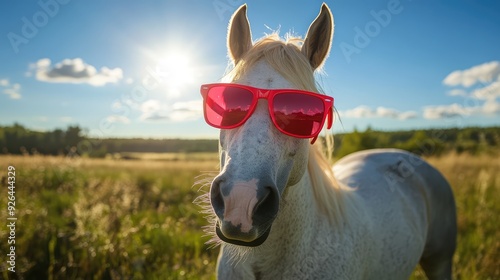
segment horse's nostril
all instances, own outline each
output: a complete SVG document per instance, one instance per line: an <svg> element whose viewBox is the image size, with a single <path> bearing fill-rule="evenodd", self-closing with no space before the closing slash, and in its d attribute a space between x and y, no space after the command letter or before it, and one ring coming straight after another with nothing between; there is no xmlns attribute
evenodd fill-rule
<svg viewBox="0 0 500 280"><path fill-rule="evenodd" d="M279 201L277 191L272 187L265 187L266 193L265 195L256 206L253 214L254 218L266 220L276 217L279 207Z"/></svg>
<svg viewBox="0 0 500 280"><path fill-rule="evenodd" d="M217 215L224 212L224 202L223 197L221 191L221 184L225 181L222 179L218 178L217 177L212 184L210 191L210 198L212 206L214 210Z"/></svg>

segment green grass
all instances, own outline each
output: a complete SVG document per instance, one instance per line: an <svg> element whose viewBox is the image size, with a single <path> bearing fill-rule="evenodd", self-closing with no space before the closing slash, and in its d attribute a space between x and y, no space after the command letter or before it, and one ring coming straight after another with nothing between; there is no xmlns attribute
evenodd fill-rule
<svg viewBox="0 0 500 280"><path fill-rule="evenodd" d="M192 188L195 178L204 170L213 170L217 168L216 161L197 163L187 162L117 161L111 160L69 159L45 157L32 158L24 157L1 157L0 162L2 176L6 175L7 165L11 164L16 167L16 189L18 225L16 235L16 272L28 279L79 279L212 279L215 269L216 250L209 250L205 244L207 238L202 236L200 226L205 222L192 202L199 194L197 188ZM0 197L2 208L0 220L6 221L6 190ZM0 242L0 252L6 252L8 242ZM0 240L7 240L7 233L1 230ZM7 279L6 267L2 266L2 277Z"/></svg>
<svg viewBox="0 0 500 280"><path fill-rule="evenodd" d="M183 153L143 153L127 152L123 152L125 153L120 153L109 155L108 154L108 158L123 159L143 160L162 161L177 161L181 162L190 161L199 161L197 162L206 161L214 161L218 160L218 154L216 153L203 152Z"/></svg>
<svg viewBox="0 0 500 280"><path fill-rule="evenodd" d="M0 156L1 193L0 198L0 220L7 221L6 203L7 199L6 178L8 165L16 166L16 205L17 211L16 246L16 269L18 276L30 279L213 279L218 249L209 249L201 227L206 223L193 201L200 194L197 187L191 187L202 171L211 171L217 168L216 156L204 155L190 158L185 155L170 155L168 160L151 157L146 160L74 159L50 157L24 157ZM457 251L454 261L454 275L456 279L500 279L500 233L498 229L498 214L500 210L500 162L497 157L476 157L451 155L438 158L429 158L430 162L441 170L453 186L457 201L459 233ZM1 229L0 234L0 252L7 252L7 230ZM0 267L0 279L14 276L8 273L4 255ZM426 279L418 268L411 279Z"/></svg>
<svg viewBox="0 0 500 280"><path fill-rule="evenodd" d="M500 279L500 233L499 229L500 199L500 158L496 154L476 156L474 157L463 154L461 155L449 155L437 158L430 158L429 162L441 170L452 186L456 200L458 228L457 248L454 258L454 275L456 279ZM413 279L424 279L420 270L415 273L418 277Z"/></svg>

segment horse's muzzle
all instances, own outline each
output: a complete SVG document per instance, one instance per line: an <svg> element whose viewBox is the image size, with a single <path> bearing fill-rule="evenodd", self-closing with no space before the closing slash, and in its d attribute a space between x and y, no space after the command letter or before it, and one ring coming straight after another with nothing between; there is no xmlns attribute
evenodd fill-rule
<svg viewBox="0 0 500 280"><path fill-rule="evenodd" d="M210 194L211 204L218 218L216 229L216 233L221 240L233 244L245 246L259 246L266 240L270 232L272 223L277 215L279 207L279 195L276 187L259 185L259 179L254 179L247 181L240 181L230 184L225 180L219 177L213 182Z"/></svg>
<svg viewBox="0 0 500 280"><path fill-rule="evenodd" d="M217 235L222 241L236 245L251 247L255 247L260 245L265 242L267 238L269 235L271 229L270 225L269 227L264 233L251 241L245 241L237 239L232 239L223 234L219 225L218 223L216 226L216 233Z"/></svg>

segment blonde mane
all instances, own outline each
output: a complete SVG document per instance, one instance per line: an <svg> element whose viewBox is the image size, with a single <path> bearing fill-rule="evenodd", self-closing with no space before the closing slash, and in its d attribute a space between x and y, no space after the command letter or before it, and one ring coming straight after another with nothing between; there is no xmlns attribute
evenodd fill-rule
<svg viewBox="0 0 500 280"><path fill-rule="evenodd" d="M320 93L320 87L316 83L314 76L314 72L308 60L301 52L302 39L288 35L283 41L278 34L274 33L257 41L253 46L227 74L222 80L226 82L230 82L238 79L242 76L258 62L263 60L298 89ZM308 168L311 179L312 189L318 208L328 219L333 224L340 226L347 224L356 216L357 210L354 203L350 201L356 199L350 189L340 184L336 179L332 171L330 158L333 152L333 134L327 133L323 141L319 140L313 145L309 153Z"/></svg>

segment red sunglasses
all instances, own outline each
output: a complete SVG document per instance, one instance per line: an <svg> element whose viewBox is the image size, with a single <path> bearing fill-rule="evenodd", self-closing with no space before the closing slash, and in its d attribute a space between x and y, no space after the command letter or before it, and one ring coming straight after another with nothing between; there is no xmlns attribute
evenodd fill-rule
<svg viewBox="0 0 500 280"><path fill-rule="evenodd" d="M328 123L327 128L330 129L333 122L333 109L334 98L324 95L308 91L291 89L261 89L249 86L239 84L223 83L215 83L201 85L201 91L204 101L204 116L207 123L215 128L224 129L230 129L238 127L245 123L253 113L260 98L268 100L269 110L272 121L278 130L287 135L299 138L313 138L310 144L314 143L323 126L328 115Z"/></svg>

